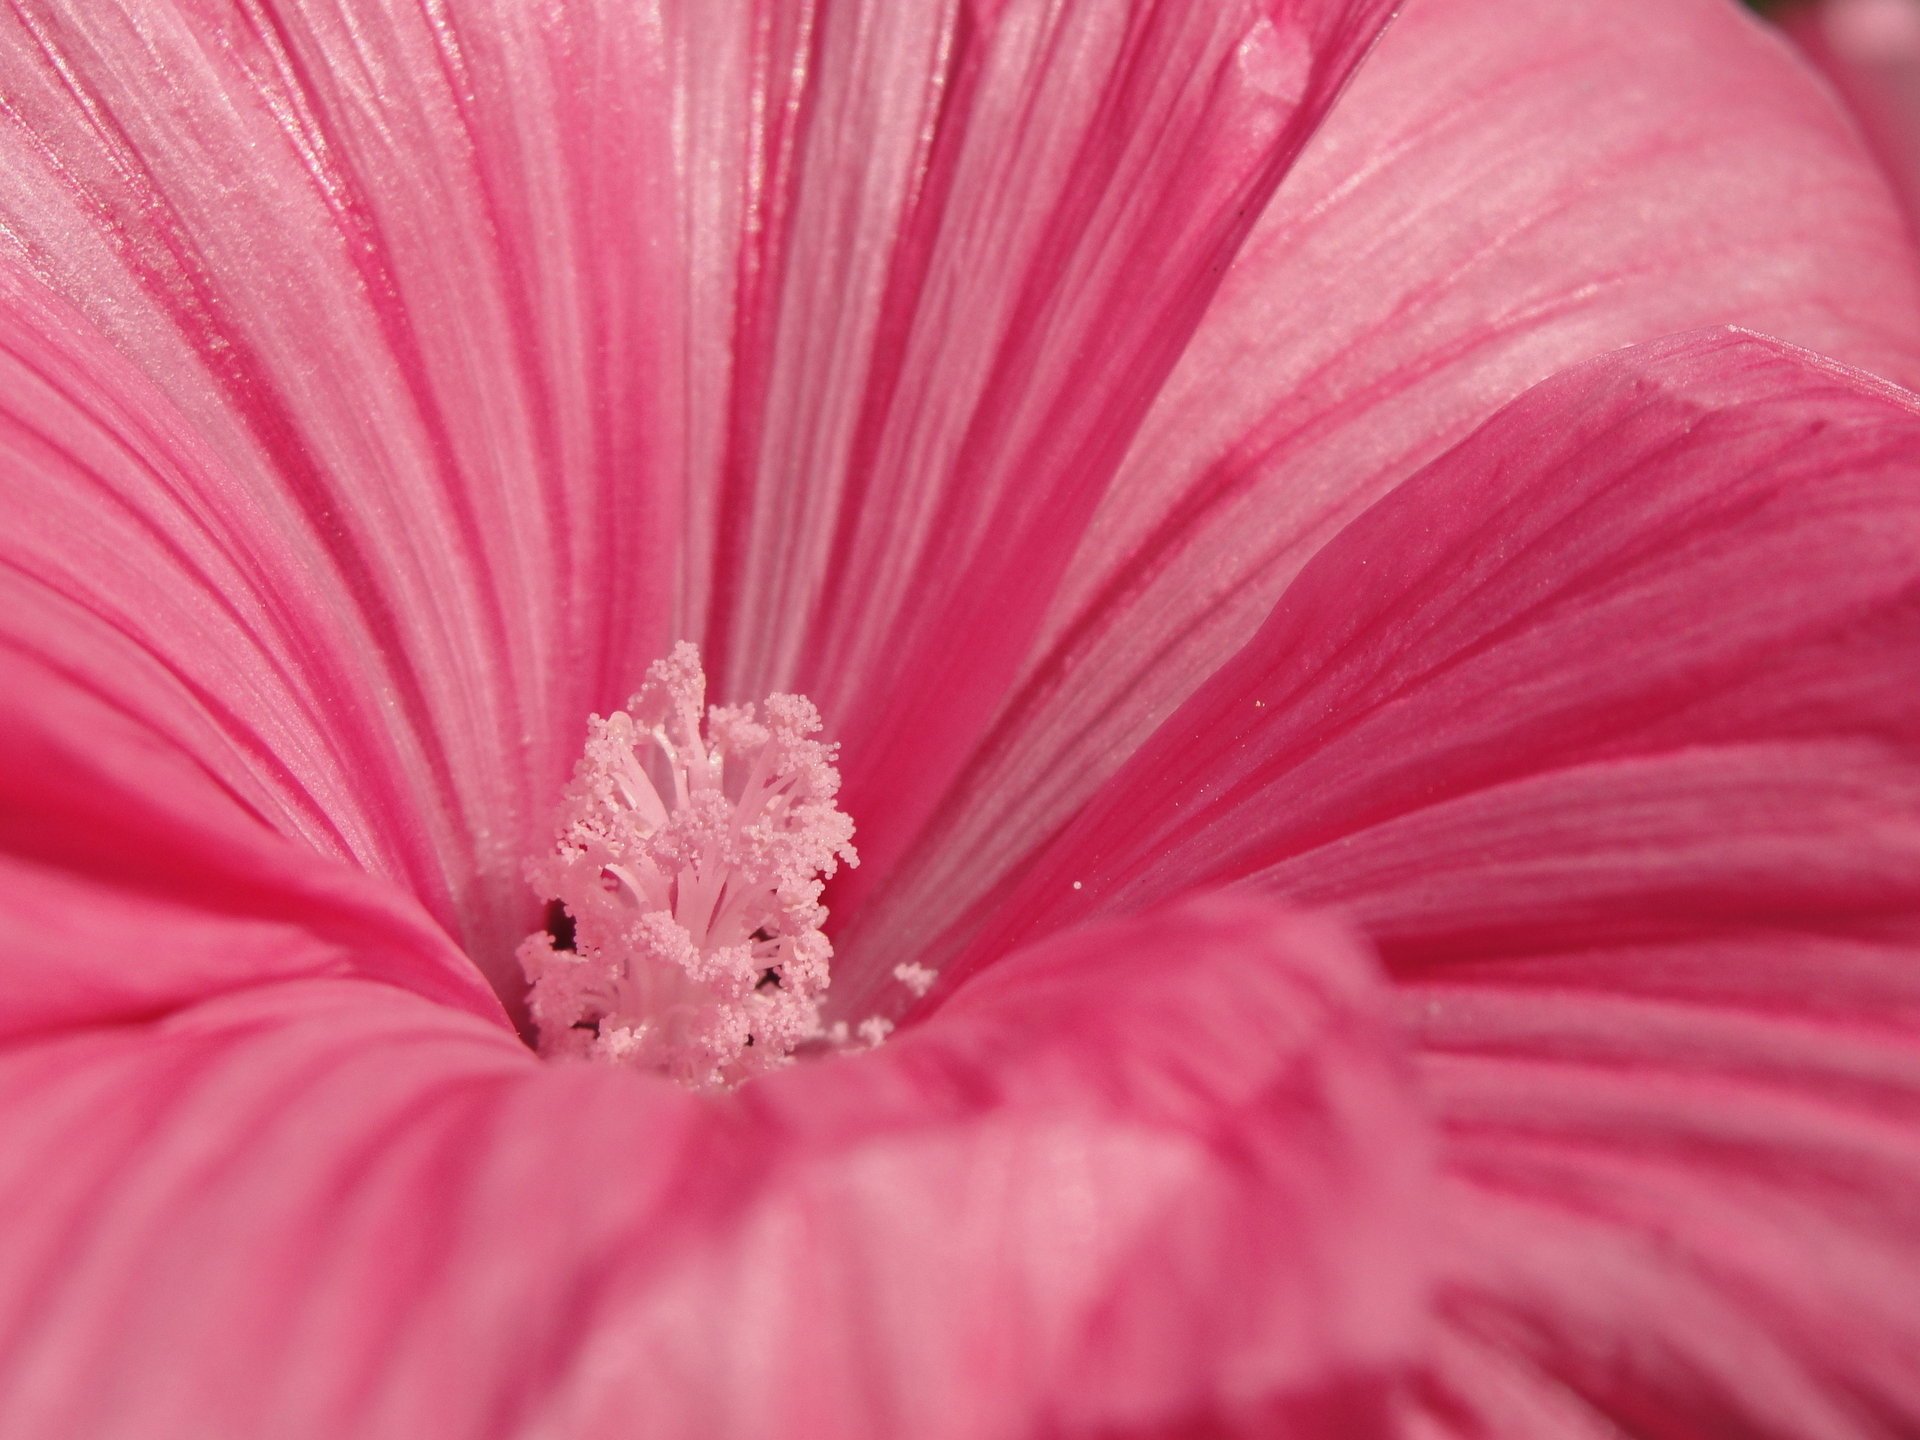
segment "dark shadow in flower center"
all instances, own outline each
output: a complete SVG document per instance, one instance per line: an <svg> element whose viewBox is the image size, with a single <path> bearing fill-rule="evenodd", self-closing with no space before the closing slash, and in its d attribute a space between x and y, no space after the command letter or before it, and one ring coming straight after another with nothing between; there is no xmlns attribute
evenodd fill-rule
<svg viewBox="0 0 1920 1440"><path fill-rule="evenodd" d="M575 920L560 901L551 901L546 908L544 927L556 950L571 951L575 950Z"/></svg>

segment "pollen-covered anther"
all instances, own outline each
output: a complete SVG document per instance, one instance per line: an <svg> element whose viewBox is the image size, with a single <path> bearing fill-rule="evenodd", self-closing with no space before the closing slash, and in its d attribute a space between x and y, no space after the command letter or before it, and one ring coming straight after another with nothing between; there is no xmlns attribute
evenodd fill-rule
<svg viewBox="0 0 1920 1440"><path fill-rule="evenodd" d="M910 991L916 999L922 998L931 990L937 979L937 971L912 961L896 965L892 972L893 977Z"/></svg>
<svg viewBox="0 0 1920 1440"><path fill-rule="evenodd" d="M624 711L590 719L585 753L568 785L555 850L529 864L528 875L539 895L564 906L573 923L573 948L560 950L546 933L530 936L518 951L542 1054L581 1056L660 1072L696 1088L724 1087L785 1062L798 1044L821 1034L819 1006L828 983L831 947L822 931L821 887L841 863L856 865L851 821L835 804L839 783L834 746L813 738L821 728L818 712L803 696L774 695L761 706L705 707L705 679L696 647L684 641L654 666Z"/></svg>

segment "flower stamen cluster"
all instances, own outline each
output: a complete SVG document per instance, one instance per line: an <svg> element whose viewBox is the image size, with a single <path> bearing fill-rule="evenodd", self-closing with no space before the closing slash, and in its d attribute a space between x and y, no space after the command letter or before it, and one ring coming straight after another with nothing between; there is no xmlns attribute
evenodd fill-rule
<svg viewBox="0 0 1920 1440"><path fill-rule="evenodd" d="M821 890L840 862L856 865L851 820L837 808L836 747L814 738L822 726L816 708L802 696L774 695L761 706L705 707L706 682L696 646L683 642L654 666L624 711L590 719L587 745L567 790L555 850L527 867L539 895L564 907L573 924L570 949L543 932L518 948L542 1054L604 1060L662 1073L694 1088L724 1087L784 1063L801 1042L821 1035L820 1001L828 985L831 947L822 930Z"/></svg>

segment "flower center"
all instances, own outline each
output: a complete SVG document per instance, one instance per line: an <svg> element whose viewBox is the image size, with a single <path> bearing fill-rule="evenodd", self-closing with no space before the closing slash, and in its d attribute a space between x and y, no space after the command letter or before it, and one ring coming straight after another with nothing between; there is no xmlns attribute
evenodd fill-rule
<svg viewBox="0 0 1920 1440"><path fill-rule="evenodd" d="M761 706L705 707L705 678L696 647L684 641L652 668L624 711L590 719L585 752L567 789L555 850L529 863L527 875L542 898L562 904L573 922L573 948L561 949L543 932L518 948L542 1054L579 1056L661 1072L695 1088L724 1087L786 1062L798 1044L822 1034L819 1005L829 980L830 945L822 931L821 889L841 861L855 865L851 819L836 808L835 746L812 738L822 727L816 707L799 695L773 695Z"/></svg>

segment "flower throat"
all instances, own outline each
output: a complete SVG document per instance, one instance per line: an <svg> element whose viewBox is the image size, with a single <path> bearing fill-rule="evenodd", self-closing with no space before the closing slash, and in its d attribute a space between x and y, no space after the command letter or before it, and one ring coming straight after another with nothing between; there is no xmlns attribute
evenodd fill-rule
<svg viewBox="0 0 1920 1440"><path fill-rule="evenodd" d="M821 1035L820 1002L829 982L830 945L823 932L822 886L842 862L855 866L851 819L837 808L836 747L814 738L822 727L816 707L799 695L773 695L761 706L705 706L706 680L696 647L684 641L652 668L624 711L589 720L587 744L566 792L554 851L530 863L528 876L541 898L561 904L572 921L572 948L557 948L550 934L532 935L518 948L542 1055L586 1057L662 1073L695 1088L724 1087L785 1063L799 1044Z"/></svg>

